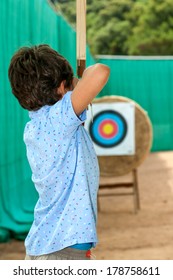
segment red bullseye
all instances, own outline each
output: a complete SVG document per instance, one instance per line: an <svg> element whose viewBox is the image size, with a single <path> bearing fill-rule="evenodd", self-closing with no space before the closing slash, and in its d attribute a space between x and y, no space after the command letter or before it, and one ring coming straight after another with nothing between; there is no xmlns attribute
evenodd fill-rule
<svg viewBox="0 0 173 280"><path fill-rule="evenodd" d="M109 119L104 119L106 120L102 121L98 128L99 132L101 136L107 139L109 139L113 137L115 137L118 132L118 125L113 121Z"/></svg>

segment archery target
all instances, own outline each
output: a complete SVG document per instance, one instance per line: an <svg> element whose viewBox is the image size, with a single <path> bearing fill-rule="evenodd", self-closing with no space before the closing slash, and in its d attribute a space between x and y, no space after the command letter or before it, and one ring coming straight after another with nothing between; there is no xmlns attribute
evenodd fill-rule
<svg viewBox="0 0 173 280"><path fill-rule="evenodd" d="M130 155L134 154L135 150L134 143L135 139L134 134L134 103L126 103L122 102L120 103L100 103L92 105L93 115L93 121L92 116L91 108L88 112L88 117L86 123L85 121L85 126L89 133L92 140L94 144L97 155Z"/></svg>
<svg viewBox="0 0 173 280"><path fill-rule="evenodd" d="M96 144L102 147L108 148L113 147L121 143L126 135L127 131L127 125L126 121L123 116L119 113L115 111L111 110L105 110L101 112L100 112L94 116L94 119L93 124L91 121L89 127L89 132L92 139Z"/></svg>

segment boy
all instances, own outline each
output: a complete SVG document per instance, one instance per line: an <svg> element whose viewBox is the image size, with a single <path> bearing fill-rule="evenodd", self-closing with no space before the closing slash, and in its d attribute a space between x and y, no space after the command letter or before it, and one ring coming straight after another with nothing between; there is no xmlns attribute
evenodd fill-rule
<svg viewBox="0 0 173 280"><path fill-rule="evenodd" d="M97 241L96 225L97 211L97 194L99 183L99 171L97 159L91 140L83 125L82 125L86 118L86 108L107 82L109 75L109 69L106 65L98 64L91 66L85 70L81 79L78 84L73 76L73 71L67 60L54 50L47 45L39 45L31 47L23 47L12 57L8 72L13 94L15 95L21 106L29 111L30 120L26 125L24 132L24 139L27 151L27 156L32 172L32 180L39 195L39 198L34 210L34 221L25 241L26 253L26 259L53 259L91 259L90 249L96 245Z"/></svg>

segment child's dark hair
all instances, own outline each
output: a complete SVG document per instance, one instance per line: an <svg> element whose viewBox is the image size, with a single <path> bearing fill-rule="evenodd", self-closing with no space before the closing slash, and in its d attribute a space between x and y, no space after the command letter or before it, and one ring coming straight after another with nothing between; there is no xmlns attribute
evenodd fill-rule
<svg viewBox="0 0 173 280"><path fill-rule="evenodd" d="M69 89L71 87L73 79L73 71L70 65L66 59L57 52L47 45L43 44L38 46L28 47L23 47L18 50L14 55L11 60L8 72L9 78L11 85L13 94L15 95L22 107L30 111L34 111L40 108L45 105L52 105L62 98L62 95L57 93L57 89L60 85L62 81L65 81L65 88Z"/></svg>

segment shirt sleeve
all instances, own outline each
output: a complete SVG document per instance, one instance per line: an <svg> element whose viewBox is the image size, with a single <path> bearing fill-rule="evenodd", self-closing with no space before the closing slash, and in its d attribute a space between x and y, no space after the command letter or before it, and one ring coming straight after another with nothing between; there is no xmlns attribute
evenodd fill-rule
<svg viewBox="0 0 173 280"><path fill-rule="evenodd" d="M53 126L57 126L61 127L62 130L68 134L69 133L70 133L76 129L86 120L86 110L85 110L80 114L82 115L77 116L74 111L71 100L71 97L72 91L68 91L63 97L63 98L52 106L51 107L50 112L50 116Z"/></svg>

